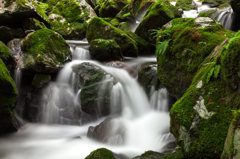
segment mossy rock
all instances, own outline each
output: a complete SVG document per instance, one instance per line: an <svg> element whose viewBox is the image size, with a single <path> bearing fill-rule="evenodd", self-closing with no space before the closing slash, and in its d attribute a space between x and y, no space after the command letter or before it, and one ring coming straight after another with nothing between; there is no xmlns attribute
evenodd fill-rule
<svg viewBox="0 0 240 159"><path fill-rule="evenodd" d="M66 61L71 59L71 53L70 48L66 42L61 35L51 30L47 29L42 29L32 33L28 34L28 35L22 42L21 47L24 55L23 58L24 69L39 73L56 73Z"/></svg>
<svg viewBox="0 0 240 159"><path fill-rule="evenodd" d="M71 39L81 39L85 38L86 34L87 25L89 20L96 15L93 9L84 1L68 0L64 0L56 1L52 0L50 1L49 2L49 7L48 18L51 19L50 23L52 29L61 34L64 38Z"/></svg>
<svg viewBox="0 0 240 159"><path fill-rule="evenodd" d="M221 159L230 159L234 158L235 159L240 158L240 145L239 141L240 133L240 114L240 110L237 110L233 111L233 119L230 126L229 125L228 134L225 141L224 148L223 152L221 156Z"/></svg>
<svg viewBox="0 0 240 159"><path fill-rule="evenodd" d="M211 7L217 7L225 3L229 3L231 1L229 0L203 0L203 4L207 4Z"/></svg>
<svg viewBox="0 0 240 159"><path fill-rule="evenodd" d="M12 61L12 57L11 53L9 49L5 44L0 41L0 57L3 61L3 62L7 64L9 61Z"/></svg>
<svg viewBox="0 0 240 159"><path fill-rule="evenodd" d="M99 117L109 115L110 111L110 95L112 87L115 82L114 78L99 67L93 64L89 63L84 63L77 65L73 66L73 70L76 74L76 79L75 88L81 89L80 97L81 105L82 110L87 113L93 116L94 117ZM107 80L105 82L105 79L109 79Z"/></svg>
<svg viewBox="0 0 240 159"><path fill-rule="evenodd" d="M229 42L227 46L223 48L223 52L221 58L221 62L223 70L222 69L223 75L223 79L229 86L232 90L239 90L240 88L240 70L238 69L240 66L240 32L238 32L238 34Z"/></svg>
<svg viewBox="0 0 240 159"><path fill-rule="evenodd" d="M51 81L51 76L50 75L42 74L36 74L33 79L32 81L32 85L36 88L40 88L44 86L46 84Z"/></svg>
<svg viewBox="0 0 240 159"><path fill-rule="evenodd" d="M204 61L199 67L199 69L193 79L191 85L180 100L175 103L170 112L171 120L171 131L176 138L184 153L184 158L192 158L199 159L206 158L211 159L220 158L224 147L225 140L227 136L229 126L234 116L233 111L237 109L240 104L240 100L239 91L230 89L227 82L221 79L224 77L224 70L229 68L223 64L221 59L226 56L224 51L234 40L230 40L227 39L214 49L214 50ZM233 71L230 68L229 72ZM235 76L239 76L236 73Z"/></svg>
<svg viewBox="0 0 240 159"><path fill-rule="evenodd" d="M177 0L176 5L176 7L180 8L184 10L189 10L194 9L197 7L193 5L193 1L191 0Z"/></svg>
<svg viewBox="0 0 240 159"><path fill-rule="evenodd" d="M145 12L148 7L152 4L156 2L156 0L131 0L130 7L131 14L135 17L136 17L141 14Z"/></svg>
<svg viewBox="0 0 240 159"><path fill-rule="evenodd" d="M215 13L216 13L217 10L215 9L207 11L205 11L201 12L198 16L199 17L210 17Z"/></svg>
<svg viewBox="0 0 240 159"><path fill-rule="evenodd" d="M85 159L118 159L114 156L113 152L105 148L102 148L98 149L90 153Z"/></svg>
<svg viewBox="0 0 240 159"><path fill-rule="evenodd" d="M136 29L135 33L144 39L152 43L155 43L155 38L153 35L153 30L161 28L161 27L173 19L179 16L178 13L177 8L170 4L170 3L163 0L161 0L157 2L152 4L147 11L143 19Z"/></svg>
<svg viewBox="0 0 240 159"><path fill-rule="evenodd" d="M158 76L162 84L167 87L171 94L175 95L177 98L181 97L190 85L193 78L199 68L199 66L204 60L213 50L220 43L229 36L232 36L229 32L223 29L221 25L217 24L209 18L207 18L207 23L204 23L204 18L190 19L186 19L178 18L180 19L175 19L168 24L170 27L165 30L159 30L157 37L157 46L156 53L158 61Z"/></svg>
<svg viewBox="0 0 240 159"><path fill-rule="evenodd" d="M146 151L145 153L140 156L135 157L132 159L161 159L164 155L165 154L157 152L151 151Z"/></svg>
<svg viewBox="0 0 240 159"><path fill-rule="evenodd" d="M102 39L111 40L115 40L120 47L124 56L136 57L138 54L138 49L136 41L134 40L123 31L115 27L101 18L97 17L94 17L90 22L88 26L87 35L88 42L89 41L91 41L95 39Z"/></svg>
<svg viewBox="0 0 240 159"><path fill-rule="evenodd" d="M118 44L113 40L96 39L90 42L90 51L91 57L92 57L97 60L102 61L120 60L123 58L121 52L121 50Z"/></svg>
<svg viewBox="0 0 240 159"><path fill-rule="evenodd" d="M128 4L128 0L100 0L98 6L99 4L99 15L102 17L115 17L120 11L124 6Z"/></svg>
<svg viewBox="0 0 240 159"><path fill-rule="evenodd" d="M13 120L13 109L15 105L17 96L17 93L15 84L10 74L2 60L0 58L0 114L1 118L0 125L0 135L2 135L8 133L13 132L17 130L17 126L15 124Z"/></svg>

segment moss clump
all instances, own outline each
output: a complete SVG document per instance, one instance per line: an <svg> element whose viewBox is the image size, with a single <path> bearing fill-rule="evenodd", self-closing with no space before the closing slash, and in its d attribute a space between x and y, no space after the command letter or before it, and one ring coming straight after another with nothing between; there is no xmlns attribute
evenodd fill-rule
<svg viewBox="0 0 240 159"><path fill-rule="evenodd" d="M232 90L236 90L240 88L240 70L238 69L240 66L240 37L239 32L223 49L221 60L223 71L222 69L223 75L223 79L229 86Z"/></svg>
<svg viewBox="0 0 240 159"><path fill-rule="evenodd" d="M130 11L133 16L136 17L140 14L144 12L151 4L155 2L156 1L150 0L132 0L130 4Z"/></svg>
<svg viewBox="0 0 240 159"><path fill-rule="evenodd" d="M50 81L51 81L51 76L50 75L40 74L36 74L33 79L32 81L32 85L37 88L39 88L46 84Z"/></svg>
<svg viewBox="0 0 240 159"><path fill-rule="evenodd" d="M171 120L171 131L177 139L178 144L181 145L185 157L199 159L206 158L211 159L220 158L228 131L228 128L233 118L232 111L236 109L240 104L240 97L238 91L233 91L228 87L228 83L222 79L224 75L224 70L229 68L223 65L222 59L226 56L224 50L231 44L234 39L227 44L228 40L226 40L209 55L199 67L199 69L192 81L191 85L180 100L175 103L170 112ZM209 115L208 117L203 117L198 109L199 104L205 107L205 113ZM184 128L185 134L188 134L188 140L184 140L183 136L183 128ZM221 69L214 75L212 71L216 68L220 68ZM230 73L233 70L229 69Z"/></svg>
<svg viewBox="0 0 240 159"><path fill-rule="evenodd" d="M0 58L0 110L3 109L8 110L6 111L11 110L14 105L16 101L16 97L17 93L15 84L10 74L2 60Z"/></svg>
<svg viewBox="0 0 240 159"><path fill-rule="evenodd" d="M181 18L172 20L170 23L171 26L164 30L159 30L157 34L157 50L156 52L158 60L158 76L162 84L168 88L171 93L180 98L186 90L190 85L192 80L200 65L204 60L213 50L217 45L227 38L228 34L221 26L213 21L209 25L205 27L201 27L196 23L197 19L184 19ZM162 47L165 47L164 52L160 52Z"/></svg>
<svg viewBox="0 0 240 159"><path fill-rule="evenodd" d="M126 0L104 0L100 1L98 5L99 9L99 15L102 17L115 17L118 12L120 12L120 11L124 6L128 4L128 1Z"/></svg>
<svg viewBox="0 0 240 159"><path fill-rule="evenodd" d="M101 149L98 149L90 153L90 155L89 155L84 159L116 159L116 158L113 153L113 152L110 151L110 150L103 148L99 148Z"/></svg>
<svg viewBox="0 0 240 159"><path fill-rule="evenodd" d="M182 8L184 10L190 10L195 8L196 7L192 5L192 0L177 0L176 6L179 8Z"/></svg>
<svg viewBox="0 0 240 159"><path fill-rule="evenodd" d="M9 49L4 43L0 41L0 58L6 63L12 58L11 53Z"/></svg>
<svg viewBox="0 0 240 159"><path fill-rule="evenodd" d="M149 8L143 19L139 25L136 30L136 34L143 38L144 39L153 43L155 43L155 38L152 36L151 31L154 29L158 29L162 27L165 24L174 18L178 17L177 8L170 4L170 3L163 0L161 0L157 2L152 4Z"/></svg>
<svg viewBox="0 0 240 159"><path fill-rule="evenodd" d="M210 10L208 11L202 12L197 16L200 17L210 17L218 10Z"/></svg>
<svg viewBox="0 0 240 159"><path fill-rule="evenodd" d="M90 53L92 57L98 60L103 61L117 60L121 60L122 58L121 50L118 44L113 40L96 39L90 42Z"/></svg>
<svg viewBox="0 0 240 159"><path fill-rule="evenodd" d="M22 41L22 45L21 45L23 53L24 53L24 60L23 58L25 70L26 69L32 69L37 72L45 72L49 73L57 71L58 67L60 66L71 57L71 53L70 49L68 45L62 37L62 36L51 30L47 29L42 29L32 33L31 33Z"/></svg>
<svg viewBox="0 0 240 159"><path fill-rule="evenodd" d="M119 29L115 27L109 23L98 17L95 17L90 21L87 32L87 37L88 41L91 41L95 39L102 39L111 40L115 40L122 50L124 56L130 56L134 57L138 55L138 50L137 43L129 36L126 33Z"/></svg>

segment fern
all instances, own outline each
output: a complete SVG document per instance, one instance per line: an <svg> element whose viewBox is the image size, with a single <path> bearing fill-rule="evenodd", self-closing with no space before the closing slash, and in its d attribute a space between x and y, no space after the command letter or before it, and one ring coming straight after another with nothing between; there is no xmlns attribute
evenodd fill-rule
<svg viewBox="0 0 240 159"><path fill-rule="evenodd" d="M167 49L169 45L170 40L166 40L162 42L157 45L155 55L156 56L162 55L161 56L165 55Z"/></svg>
<svg viewBox="0 0 240 159"><path fill-rule="evenodd" d="M215 67L211 69L207 76L206 82L207 84L210 80L212 76L216 79L217 79L220 72L221 66L220 65L216 65Z"/></svg>
<svg viewBox="0 0 240 159"><path fill-rule="evenodd" d="M221 66L220 65L216 65L214 69L214 78L217 79L220 72Z"/></svg>
<svg viewBox="0 0 240 159"><path fill-rule="evenodd" d="M208 74L207 77L206 82L207 84L210 80L214 72L214 68L212 68Z"/></svg>

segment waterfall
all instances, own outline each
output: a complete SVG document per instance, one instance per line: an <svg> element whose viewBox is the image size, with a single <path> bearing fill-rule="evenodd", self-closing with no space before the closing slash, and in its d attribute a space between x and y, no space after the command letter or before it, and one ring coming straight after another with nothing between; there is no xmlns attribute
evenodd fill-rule
<svg viewBox="0 0 240 159"><path fill-rule="evenodd" d="M25 159L29 158L34 159L67 159L84 158L91 152L96 149L103 147L107 148L118 154L121 154L129 158L139 155L148 150L163 152L168 149L165 147L171 142L176 141L169 131L170 125L170 120L168 112L168 107L167 90L163 88L159 90L153 87L149 100L142 87L138 83L136 78L132 77L126 70L102 64L90 59L87 43L76 41L67 41L70 45L73 56L73 60L65 65L58 75L56 81L50 83L47 88L43 91L39 106L42 106L41 117L41 122L34 124L28 123L17 133L5 138L0 139L0 155L2 159ZM76 74L73 70L73 67L87 62L103 70L107 74L102 80L99 89L98 96L104 94L105 89L109 83L114 78L109 96L110 100L110 115L106 117L99 117L93 121L89 115L82 111L80 97L83 88L76 88ZM152 58L141 58L134 60L129 60L126 65L137 67L139 64L156 59ZM96 138L102 139L101 141Z"/></svg>
<svg viewBox="0 0 240 159"><path fill-rule="evenodd" d="M217 12L212 15L212 18L220 22L224 27L226 29L232 30L233 28L234 16L235 16L232 8L231 7L227 7L222 9L221 9L217 11Z"/></svg>

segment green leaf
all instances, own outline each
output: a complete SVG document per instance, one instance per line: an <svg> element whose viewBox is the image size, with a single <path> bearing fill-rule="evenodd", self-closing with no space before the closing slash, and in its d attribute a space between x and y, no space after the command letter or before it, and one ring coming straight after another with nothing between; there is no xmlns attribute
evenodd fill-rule
<svg viewBox="0 0 240 159"><path fill-rule="evenodd" d="M217 79L220 71L221 67L220 65L216 65L214 69L214 78Z"/></svg>
<svg viewBox="0 0 240 159"><path fill-rule="evenodd" d="M210 80L214 72L214 68L212 68L208 74L207 77L206 82L207 84Z"/></svg>

